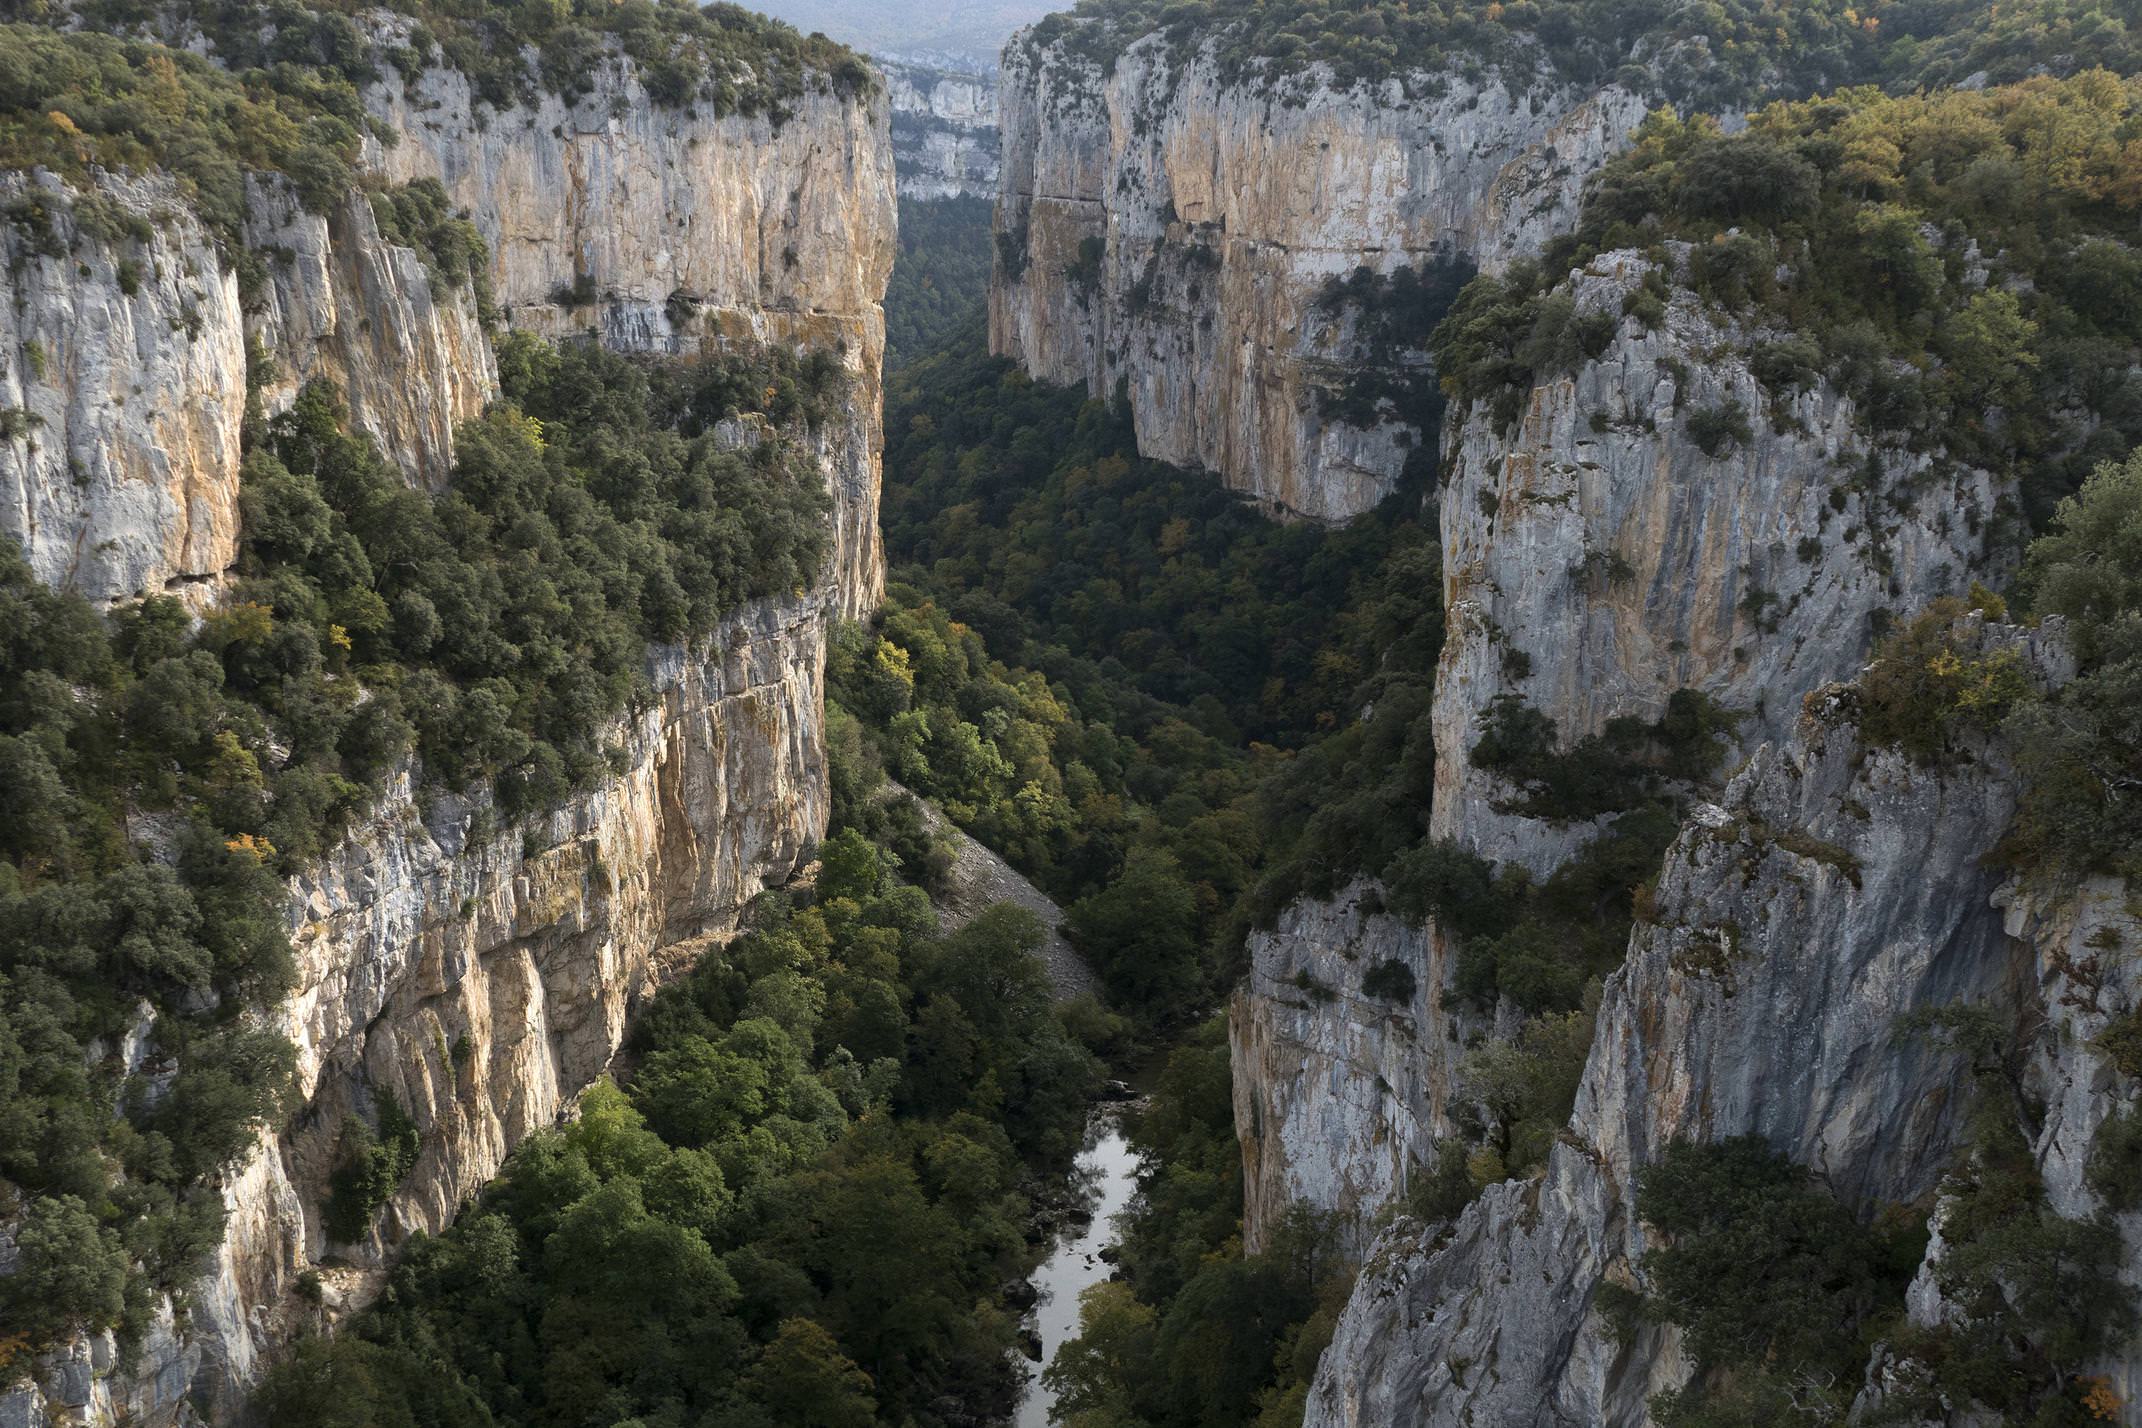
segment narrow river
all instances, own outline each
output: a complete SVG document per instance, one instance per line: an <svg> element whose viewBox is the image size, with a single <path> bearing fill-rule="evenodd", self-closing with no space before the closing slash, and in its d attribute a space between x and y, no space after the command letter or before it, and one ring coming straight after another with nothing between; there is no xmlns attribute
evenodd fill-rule
<svg viewBox="0 0 2142 1428"><path fill-rule="evenodd" d="M1042 1385L1039 1377L1061 1346L1077 1332L1080 1293L1110 1276L1111 1268L1099 1255L1115 1240L1114 1219L1130 1203L1140 1162L1124 1136L1115 1112L1098 1114L1088 1136L1092 1143L1077 1156L1078 1171L1094 1181L1096 1197L1094 1215L1082 1232L1064 1237L1030 1281L1040 1294L1034 1313L1042 1354L1040 1362L1030 1366L1028 1384L1017 1413L1016 1428L1047 1428L1054 1398Z"/></svg>

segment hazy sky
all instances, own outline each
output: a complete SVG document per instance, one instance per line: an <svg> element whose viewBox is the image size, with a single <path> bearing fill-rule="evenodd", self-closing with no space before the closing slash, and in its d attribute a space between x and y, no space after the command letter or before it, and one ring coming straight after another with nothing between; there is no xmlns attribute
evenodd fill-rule
<svg viewBox="0 0 2142 1428"><path fill-rule="evenodd" d="M745 4L782 19L807 32L815 30L866 51L895 53L942 50L993 59L1014 30L1054 10L1069 8L1073 0L741 0Z"/></svg>

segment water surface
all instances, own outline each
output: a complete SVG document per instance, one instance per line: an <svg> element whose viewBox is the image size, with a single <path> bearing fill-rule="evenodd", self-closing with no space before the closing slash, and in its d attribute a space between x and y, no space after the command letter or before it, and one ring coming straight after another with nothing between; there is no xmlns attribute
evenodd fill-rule
<svg viewBox="0 0 2142 1428"><path fill-rule="evenodd" d="M1040 1384L1040 1375L1062 1345L1077 1333L1080 1293L1110 1276L1113 1268L1099 1257L1115 1240L1114 1218L1127 1206L1133 1192L1139 1163L1113 1113L1102 1113L1089 1130L1089 1145L1077 1156L1077 1172L1093 1186L1095 1213L1082 1232L1066 1233L1030 1281L1041 1295L1033 1314L1042 1349L1041 1362L1029 1365L1029 1382L1016 1416L1016 1428L1047 1428L1054 1397Z"/></svg>

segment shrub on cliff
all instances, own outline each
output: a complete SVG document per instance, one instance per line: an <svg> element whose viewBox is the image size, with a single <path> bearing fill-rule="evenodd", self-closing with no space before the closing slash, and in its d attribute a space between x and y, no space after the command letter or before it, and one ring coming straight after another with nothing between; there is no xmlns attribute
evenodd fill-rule
<svg viewBox="0 0 2142 1428"><path fill-rule="evenodd" d="M2007 732L2025 788L2011 845L2017 858L2067 871L2142 876L2142 455L2118 465L2105 465L2057 510L2052 529L2032 544L2020 584L2034 614L2063 616L2081 662L2078 676L2048 698L2024 703L2008 718Z"/></svg>

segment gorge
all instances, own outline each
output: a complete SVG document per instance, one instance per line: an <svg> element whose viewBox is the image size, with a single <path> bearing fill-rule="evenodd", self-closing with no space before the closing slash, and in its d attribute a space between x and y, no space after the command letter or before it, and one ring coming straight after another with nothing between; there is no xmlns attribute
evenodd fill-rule
<svg viewBox="0 0 2142 1428"><path fill-rule="evenodd" d="M858 54L726 5L43 1L1 27L0 731L0 1425L965 1425L1053 1417L1075 1427L2130 1422L2142 1397L2142 701L2142 263L2133 250L2142 55L2111 0L1795 6L1088 0L1010 35L992 76ZM1125 1212L1044 1313L1045 1387L1022 1408L1021 1333L1109 1081L1150 1091L1105 1146Z"/></svg>

